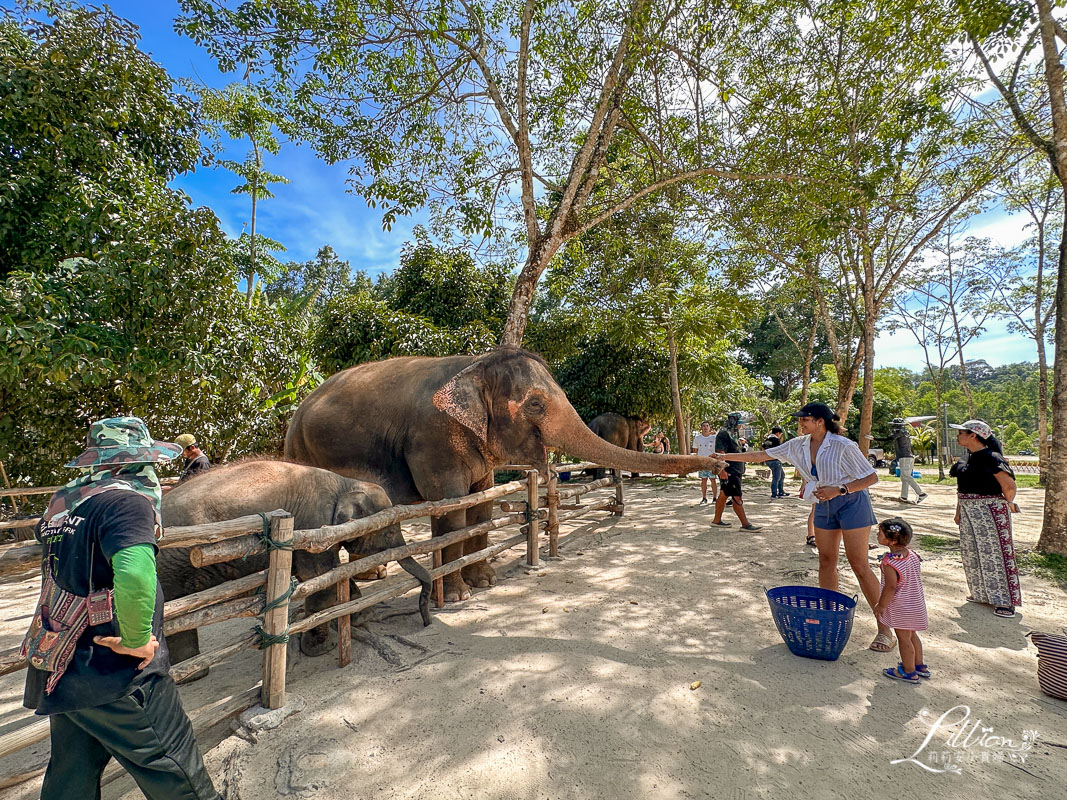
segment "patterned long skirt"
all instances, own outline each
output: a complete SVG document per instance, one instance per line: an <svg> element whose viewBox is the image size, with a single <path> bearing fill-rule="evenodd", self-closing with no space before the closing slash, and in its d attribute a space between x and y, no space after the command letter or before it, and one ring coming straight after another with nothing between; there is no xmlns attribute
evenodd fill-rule
<svg viewBox="0 0 1067 800"><path fill-rule="evenodd" d="M1020 580L1013 547L1010 507L1004 497L966 494L959 494L961 555L970 594L977 601L995 606L1014 607L1022 604Z"/></svg>

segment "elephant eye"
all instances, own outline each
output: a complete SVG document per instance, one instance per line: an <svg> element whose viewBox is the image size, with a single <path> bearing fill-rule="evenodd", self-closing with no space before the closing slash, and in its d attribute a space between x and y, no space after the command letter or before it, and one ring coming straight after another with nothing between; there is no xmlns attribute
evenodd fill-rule
<svg viewBox="0 0 1067 800"><path fill-rule="evenodd" d="M540 414L544 412L545 408L544 404L539 398L532 398L527 402L526 407L527 411L536 414Z"/></svg>

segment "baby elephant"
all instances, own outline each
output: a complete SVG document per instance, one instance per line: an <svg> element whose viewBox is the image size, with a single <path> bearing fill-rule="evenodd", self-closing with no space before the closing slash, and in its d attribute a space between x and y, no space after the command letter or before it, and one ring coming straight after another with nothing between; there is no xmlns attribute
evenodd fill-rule
<svg viewBox="0 0 1067 800"><path fill-rule="evenodd" d="M378 484L348 478L323 469L274 460L248 460L210 470L181 484L162 497L162 521L165 528L221 521L282 508L293 515L295 529L312 529L362 518L392 505L386 493ZM188 548L161 548L157 560L157 572L166 600L173 600L267 568L267 553L198 568L190 564ZM339 565L338 547L319 553L296 550L293 555L293 573L303 582ZM372 553L405 544L399 526L395 524L345 545L349 552ZM196 629L167 636L172 662L179 663L200 653ZM322 655L330 649L328 623L302 634L300 642L301 651L307 655ZM334 586L305 598L305 614L313 614L334 604L336 595Z"/></svg>

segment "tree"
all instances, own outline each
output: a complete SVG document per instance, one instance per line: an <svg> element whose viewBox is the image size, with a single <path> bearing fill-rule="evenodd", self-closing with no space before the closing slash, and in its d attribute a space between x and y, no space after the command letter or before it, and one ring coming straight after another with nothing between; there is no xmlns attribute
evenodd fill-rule
<svg viewBox="0 0 1067 800"><path fill-rule="evenodd" d="M596 4L448 0L430 5L408 0L387 4L326 3L309 0L264 4L184 0L177 28L207 48L225 72L242 65L308 141L330 162L350 161L353 189L382 210L384 225L428 203L440 222L472 236L493 231L496 216L520 219L527 256L512 293L502 344L520 345L537 282L561 246L641 199L682 183L741 177L772 180L791 179L787 174L740 173L731 166L739 142L778 125L768 102L742 126L733 124L728 102L742 97L726 84L745 45L758 48L778 8L732 6L689 0L665 4L641 0ZM640 163L617 169L610 154L616 144Z"/></svg>
<svg viewBox="0 0 1067 800"><path fill-rule="evenodd" d="M762 141L759 155L775 149L785 158L800 158L796 167L811 179L805 183L742 184L738 191L752 198L731 212L743 220L731 230L745 231L744 218L770 221L755 228L765 234L758 244L765 251L780 252L779 243L817 257L831 284L846 284L851 316L861 323L860 340L840 366L839 405L851 399L850 382L862 370L863 395L859 441L862 449L871 430L873 403L874 345L880 320L899 283L927 245L956 213L975 198L995 175L1006 148L989 135L986 123L958 96L966 76L957 62L948 57L954 30L935 14L916 14L913 6L891 2L868 3L862 7L831 0L805 5L805 12L783 21L776 31L775 46L757 55L743 67L750 83L759 83L761 74L773 74L767 89L787 99L785 134ZM808 134L799 157L786 139L798 125Z"/></svg>
<svg viewBox="0 0 1067 800"><path fill-rule="evenodd" d="M25 12L5 11L0 18L0 127L0 280L15 270L48 272L67 257L101 258L115 246L127 247L136 237L146 241L151 235L141 221L146 208L157 207L168 180L194 166L200 153L193 103L176 92L168 74L138 49L136 28L107 10L66 9L58 3L39 4L55 20L47 24Z"/></svg>
<svg viewBox="0 0 1067 800"><path fill-rule="evenodd" d="M360 270L354 285L351 267L348 261L342 261L331 246L325 245L318 250L314 259L303 262L289 262L282 266L280 277L264 285L264 292L271 297L283 296L292 299L309 294L313 306L321 309L329 300L352 290L370 290L373 286L365 273Z"/></svg>
<svg viewBox="0 0 1067 800"><path fill-rule="evenodd" d="M215 163L235 173L243 182L231 191L236 194L247 194L250 199L250 218L248 235L246 239L248 258L245 274L247 302L251 305L256 287L257 270L264 273L269 280L277 277L277 261L270 265L276 268L266 270L257 258L262 245L277 244L256 235L258 200L274 197L268 186L273 183L289 183L288 179L270 172L264 168L264 154L277 155L280 151L280 143L274 133L274 127L285 127L284 119L264 105L261 95L253 88L233 83L221 90L204 87L199 88L201 116L217 141L219 137L219 129L233 139L247 138L251 148L243 161L215 158Z"/></svg>
<svg viewBox="0 0 1067 800"><path fill-rule="evenodd" d="M0 454L14 479L46 486L69 477L60 466L78 452L90 420L126 413L141 415L161 438L194 429L215 457L279 447L283 426L274 396L300 374L301 336L266 305L249 308L237 290L230 245L211 210L190 208L188 198L164 185L171 172L192 165L200 147L187 100L171 94L167 74L137 49L134 28L105 11L51 9L54 23L9 17L0 26L3 91L20 91L21 102L6 102L0 112L5 170L22 160L18 181L27 190L6 195L0 211L21 251L6 265L0 292ZM40 211L31 223L21 217L32 206ZM80 250L92 257L60 257ZM37 140L26 132L43 131Z"/></svg>
<svg viewBox="0 0 1067 800"><path fill-rule="evenodd" d="M1019 164L1005 176L1001 186L1006 208L1013 210L1023 210L1030 218L1033 235L1008 256L1013 267L1004 281L997 284L989 301L993 304L995 316L1007 320L1010 331L1024 334L1035 341L1039 372L1037 418L1040 483L1046 485L1049 467L1045 444L1048 440L1048 368L1046 345L1055 324L1055 284L1056 264L1055 231L1063 225L1058 219L1063 207L1063 187L1044 159L1033 156Z"/></svg>
<svg viewBox="0 0 1067 800"><path fill-rule="evenodd" d="M1055 318L1052 411L1054 430L1067 430L1067 270L1067 105L1063 77L1064 67L1058 43L1067 42L1063 25L1054 15L1051 0L992 0L977 6L961 5L962 26L989 79L1005 103L1019 132L1036 154L1045 158L1064 191L1060 200L1065 204L1059 247L1054 307ZM1053 437L1042 528L1037 547L1040 551L1067 555L1067 468L1067 442ZM1025 66L1037 47L1041 57L1036 72L1043 82L1042 93L1023 94L1021 90L1027 86ZM996 72L986 51L991 49L997 54L1005 53L1013 47L1018 55L1003 76Z"/></svg>

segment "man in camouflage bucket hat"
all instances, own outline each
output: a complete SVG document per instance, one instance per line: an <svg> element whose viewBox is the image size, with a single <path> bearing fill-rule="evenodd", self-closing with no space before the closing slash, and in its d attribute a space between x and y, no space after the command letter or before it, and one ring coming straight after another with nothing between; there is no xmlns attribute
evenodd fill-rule
<svg viewBox="0 0 1067 800"><path fill-rule="evenodd" d="M162 532L159 522L161 489L154 465L178 457L181 446L152 439L144 422L136 417L114 417L92 423L85 451L66 465L84 472L54 494L35 534L45 550L42 564L58 587L79 597L103 598L105 622L90 625L78 638L72 658L57 681L51 673L29 664L23 705L50 717L51 753L41 792L43 800L99 797L102 772L112 756L121 762L149 800L180 798L218 800L169 670L169 656L162 633L163 595L155 574L156 542Z"/></svg>

